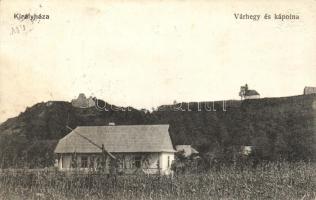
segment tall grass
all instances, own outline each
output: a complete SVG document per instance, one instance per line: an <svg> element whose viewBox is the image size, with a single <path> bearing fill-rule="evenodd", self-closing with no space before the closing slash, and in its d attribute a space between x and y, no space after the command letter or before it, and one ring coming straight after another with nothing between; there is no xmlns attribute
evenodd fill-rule
<svg viewBox="0 0 316 200"><path fill-rule="evenodd" d="M114 177L103 174L98 174L92 173L82 174L76 173L72 174L68 174L55 171L47 171L43 170L37 171L21 171L11 170L0 173L0 199L86 199L90 200L103 199L212 199L316 199L316 163L268 163L260 165L255 168L245 167L242 169L231 166L221 167L220 170L211 170L205 173L177 175L173 177L161 176L131 175L123 175Z"/></svg>

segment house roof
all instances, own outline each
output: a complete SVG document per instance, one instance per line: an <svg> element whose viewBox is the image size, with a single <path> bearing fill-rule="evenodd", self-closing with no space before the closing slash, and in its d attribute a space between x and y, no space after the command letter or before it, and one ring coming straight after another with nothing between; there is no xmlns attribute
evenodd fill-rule
<svg viewBox="0 0 316 200"><path fill-rule="evenodd" d="M307 86L306 85L304 89L316 89L316 87Z"/></svg>
<svg viewBox="0 0 316 200"><path fill-rule="evenodd" d="M86 139L87 138L93 142L100 146L104 145L105 150L109 152L175 152L168 131L170 125L121 125L117 126L80 126L75 129L59 141L55 149L54 153L98 153L102 151Z"/></svg>
<svg viewBox="0 0 316 200"><path fill-rule="evenodd" d="M316 87L310 87L306 86L304 89L304 92L316 92Z"/></svg>
<svg viewBox="0 0 316 200"><path fill-rule="evenodd" d="M190 145L176 145L176 149L178 152L182 151L184 152L184 156L189 156L193 154L198 154L199 152Z"/></svg>
<svg viewBox="0 0 316 200"><path fill-rule="evenodd" d="M247 90L245 94L245 96L250 96L257 95L261 95L255 90Z"/></svg>

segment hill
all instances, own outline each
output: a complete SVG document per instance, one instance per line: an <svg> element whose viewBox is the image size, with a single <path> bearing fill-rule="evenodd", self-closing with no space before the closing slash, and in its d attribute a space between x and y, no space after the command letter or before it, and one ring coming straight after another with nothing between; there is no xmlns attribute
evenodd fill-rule
<svg viewBox="0 0 316 200"><path fill-rule="evenodd" d="M223 102L204 102L186 103L160 106L153 112L131 108L124 108L102 103L106 109L100 110L93 108L75 108L69 102L55 101L39 103L27 109L17 117L9 119L0 125L0 168L25 166L34 167L52 166L54 159L53 151L58 140L69 133L67 126L71 127L93 125L107 125L110 121L118 125L123 124L170 124L170 133L174 144L191 144L200 151L203 157L213 155L228 159L236 149L242 145L252 145L257 147L260 159L272 160L283 159L294 161L299 160L315 160L316 150L316 94L277 98L268 98L238 101L226 101L223 108Z"/></svg>

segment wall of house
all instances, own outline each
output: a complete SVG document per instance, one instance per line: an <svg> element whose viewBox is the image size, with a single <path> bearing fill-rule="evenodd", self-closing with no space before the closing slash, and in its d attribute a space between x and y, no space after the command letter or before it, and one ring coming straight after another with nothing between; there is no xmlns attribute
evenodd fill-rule
<svg viewBox="0 0 316 200"><path fill-rule="evenodd" d="M118 153L114 154L119 161L119 166L118 170L122 172L128 174L132 174L137 172L135 171L141 170L148 174L155 174L159 173L158 168L158 160L159 162L160 174L171 174L171 165L174 158L174 153L156 153ZM77 163L77 169L82 170L97 170L100 165L101 158L102 154L80 154L76 153ZM73 155L69 154L59 154L58 165L59 170L66 171L73 170L72 165L71 167L72 159ZM87 157L86 164L84 164L88 167L82 167L83 161L82 157ZM109 166L109 159L107 159L106 166L106 172L108 172Z"/></svg>
<svg viewBox="0 0 316 200"><path fill-rule="evenodd" d="M249 96L245 96L244 99L256 99L260 98L260 95L253 95Z"/></svg>
<svg viewBox="0 0 316 200"><path fill-rule="evenodd" d="M174 160L174 153L164 152L160 154L160 162L161 174L163 174L167 175L171 173L171 165Z"/></svg>
<svg viewBox="0 0 316 200"><path fill-rule="evenodd" d="M68 169L70 168L72 156L69 154L63 154L65 155L60 155L58 161L58 166L59 170L63 170Z"/></svg>

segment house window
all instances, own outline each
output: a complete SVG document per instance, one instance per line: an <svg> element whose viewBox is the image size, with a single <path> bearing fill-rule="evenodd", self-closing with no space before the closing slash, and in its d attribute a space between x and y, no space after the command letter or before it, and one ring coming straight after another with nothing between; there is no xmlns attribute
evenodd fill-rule
<svg viewBox="0 0 316 200"><path fill-rule="evenodd" d="M122 159L120 162L119 160L119 168L122 169L124 168L124 163Z"/></svg>
<svg viewBox="0 0 316 200"><path fill-rule="evenodd" d="M90 168L94 168L94 163L95 159L93 155L92 157L90 157L89 169Z"/></svg>
<svg viewBox="0 0 316 200"><path fill-rule="evenodd" d="M127 157L127 159L125 161L125 167L126 169L131 168L133 168L133 161L131 157Z"/></svg>
<svg viewBox="0 0 316 200"><path fill-rule="evenodd" d="M86 156L82 156L81 159L81 168L87 168L88 166L88 157Z"/></svg>
<svg viewBox="0 0 316 200"><path fill-rule="evenodd" d="M168 161L167 166L169 169L170 165L170 156L168 156Z"/></svg>
<svg viewBox="0 0 316 200"><path fill-rule="evenodd" d="M109 161L110 160L105 158L107 157L104 157L103 155L96 158L96 167L97 169L104 168L108 168L109 166L108 167Z"/></svg>
<svg viewBox="0 0 316 200"><path fill-rule="evenodd" d="M125 158L126 157L122 156L122 159L119 160L119 168L124 169L126 167L125 164Z"/></svg>
<svg viewBox="0 0 316 200"><path fill-rule="evenodd" d="M78 158L76 154L72 154L71 159L70 168L77 168L78 166ZM64 161L63 163L65 163Z"/></svg>
<svg viewBox="0 0 316 200"><path fill-rule="evenodd" d="M64 159L62 155L60 158L61 166L62 169L64 166L63 167Z"/></svg>
<svg viewBox="0 0 316 200"><path fill-rule="evenodd" d="M141 166L141 156L135 156L135 166L136 168L140 168Z"/></svg>
<svg viewBox="0 0 316 200"><path fill-rule="evenodd" d="M102 167L101 164L101 158L99 156L96 160L96 168L101 168Z"/></svg>

